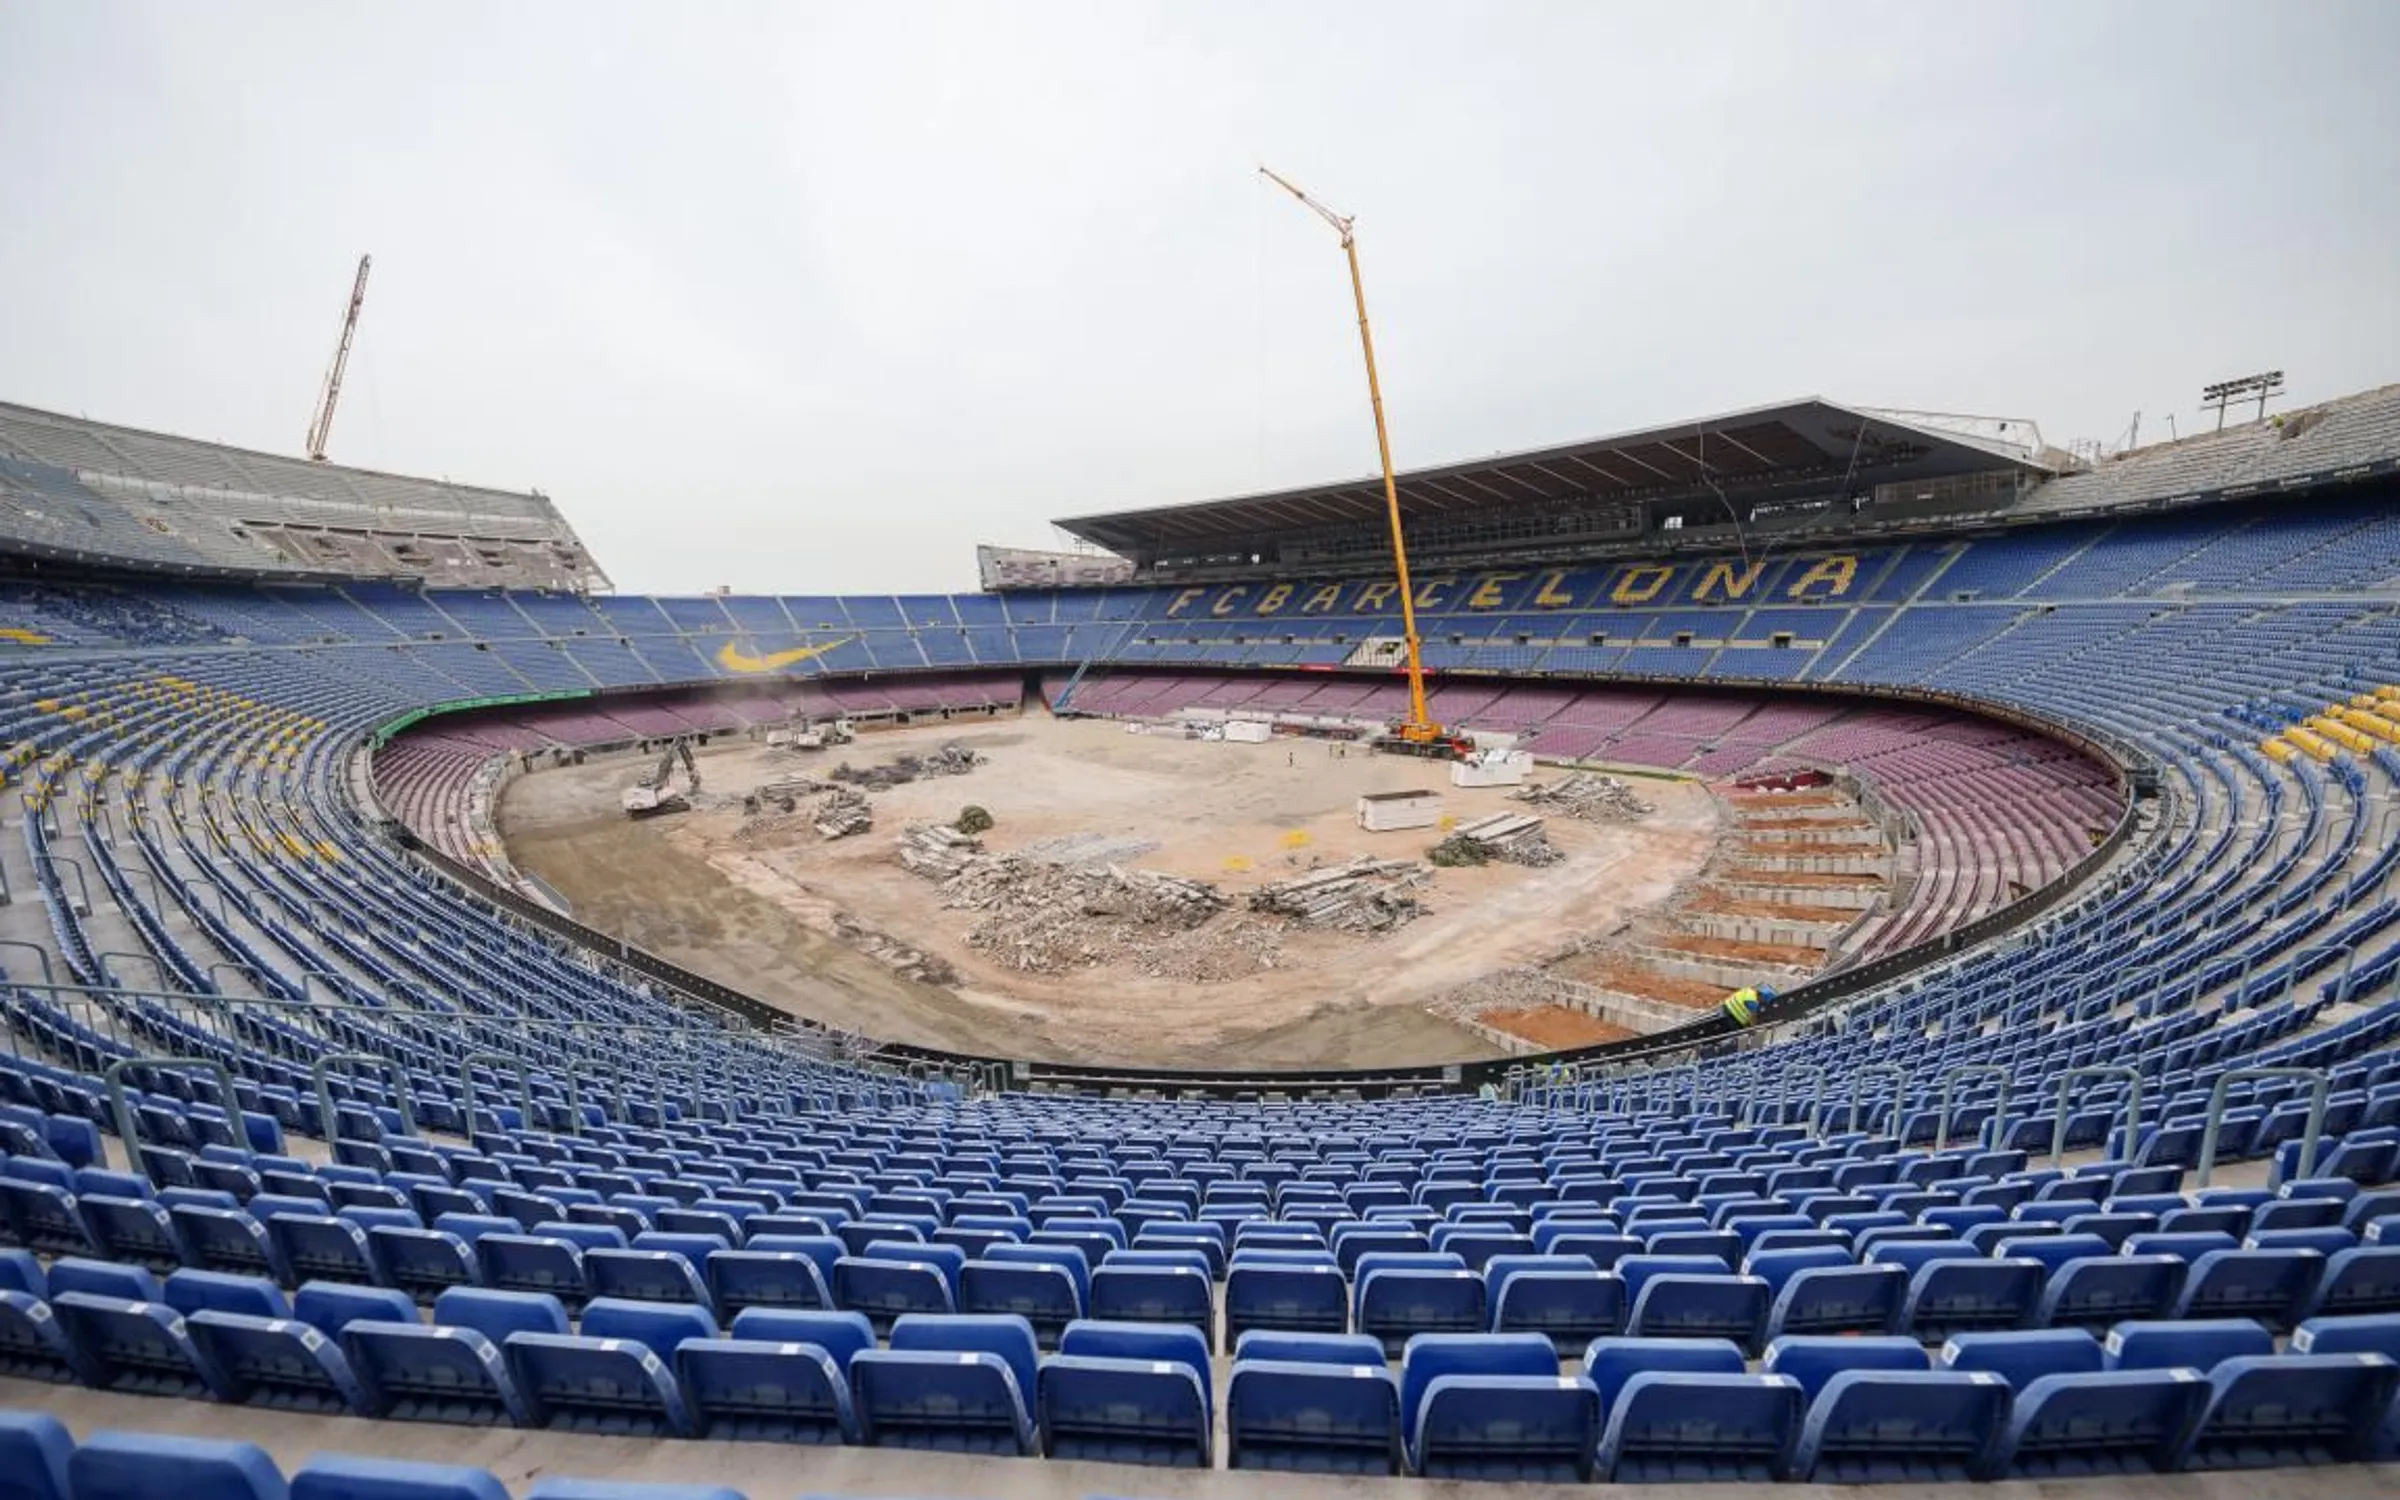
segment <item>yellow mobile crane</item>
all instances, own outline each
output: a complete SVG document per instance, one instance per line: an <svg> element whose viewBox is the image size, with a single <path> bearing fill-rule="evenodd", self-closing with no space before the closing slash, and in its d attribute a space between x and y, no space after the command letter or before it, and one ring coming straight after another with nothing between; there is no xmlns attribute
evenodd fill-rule
<svg viewBox="0 0 2400 1500"><path fill-rule="evenodd" d="M1353 292L1378 445L1397 582L1403 615L1406 668L1410 694L1410 712L1407 720L1391 725L1389 733L1396 746L1418 754L1451 755L1461 754L1461 743L1446 735L1443 726L1431 719L1427 704L1413 594L1388 435L1351 216L1340 215L1262 164L1258 172L1336 229L1346 257Z"/></svg>

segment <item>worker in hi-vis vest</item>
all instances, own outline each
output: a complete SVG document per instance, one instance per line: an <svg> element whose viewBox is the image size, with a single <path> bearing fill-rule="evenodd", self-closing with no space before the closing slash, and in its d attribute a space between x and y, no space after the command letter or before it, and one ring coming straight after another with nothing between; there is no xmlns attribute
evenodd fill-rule
<svg viewBox="0 0 2400 1500"><path fill-rule="evenodd" d="M1777 997L1775 989L1764 987L1745 987L1730 994L1721 1005L1723 1011L1737 1026L1746 1028L1755 1024Z"/></svg>

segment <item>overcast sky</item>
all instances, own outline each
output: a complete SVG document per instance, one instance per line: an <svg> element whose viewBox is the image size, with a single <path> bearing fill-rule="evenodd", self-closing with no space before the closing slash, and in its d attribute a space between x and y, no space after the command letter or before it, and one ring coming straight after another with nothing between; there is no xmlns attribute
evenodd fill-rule
<svg viewBox="0 0 2400 1500"><path fill-rule="evenodd" d="M2301 401L2400 379L2400 0L1963 3L1017 3L388 3L0 0L0 398L282 452L299 452L359 252L376 264L332 455L342 461L548 492L626 591L926 589L971 587L973 542L1048 543L1050 517L1355 476L1375 457L1335 235L1253 175L1262 159L1356 217L1399 462L1462 459L1798 396L2037 418L2050 441L2194 430L2200 384L2279 365Z"/></svg>

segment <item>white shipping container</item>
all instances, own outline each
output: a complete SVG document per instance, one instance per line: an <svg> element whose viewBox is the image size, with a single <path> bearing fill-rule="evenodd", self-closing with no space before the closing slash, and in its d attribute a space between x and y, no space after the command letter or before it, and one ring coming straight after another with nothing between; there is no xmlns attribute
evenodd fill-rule
<svg viewBox="0 0 2400 1500"><path fill-rule="evenodd" d="M1402 791L1397 792L1361 794L1357 802L1357 825L1364 830L1379 832L1434 827L1440 820L1443 801L1439 793L1430 791Z"/></svg>
<svg viewBox="0 0 2400 1500"><path fill-rule="evenodd" d="M1259 721L1230 719L1224 723L1224 738L1230 742L1253 743L1265 743L1271 738L1271 728L1269 724Z"/></svg>

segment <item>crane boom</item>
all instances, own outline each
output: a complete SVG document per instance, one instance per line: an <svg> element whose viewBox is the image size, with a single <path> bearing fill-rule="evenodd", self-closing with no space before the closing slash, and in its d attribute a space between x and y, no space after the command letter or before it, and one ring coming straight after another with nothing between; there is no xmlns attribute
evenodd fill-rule
<svg viewBox="0 0 2400 1500"><path fill-rule="evenodd" d="M1354 234L1354 217L1339 214L1263 164L1258 172L1287 192L1337 231L1346 259L1352 288L1377 440L1396 577L1403 615L1405 659L1410 696L1410 718L1397 728L1402 742L1429 747L1442 739L1442 727L1431 719L1425 691L1421 646L1385 413Z"/></svg>
<svg viewBox="0 0 2400 1500"><path fill-rule="evenodd" d="M363 305L372 256L361 254L335 354L327 376L319 406L310 426L306 442L307 457L313 461L324 461L349 356Z"/></svg>

